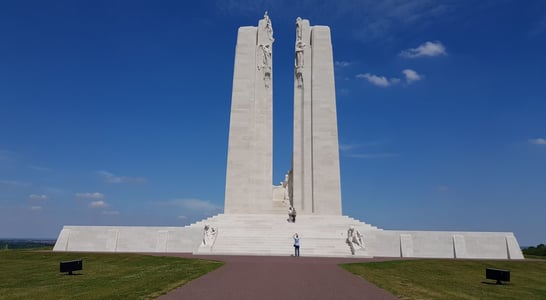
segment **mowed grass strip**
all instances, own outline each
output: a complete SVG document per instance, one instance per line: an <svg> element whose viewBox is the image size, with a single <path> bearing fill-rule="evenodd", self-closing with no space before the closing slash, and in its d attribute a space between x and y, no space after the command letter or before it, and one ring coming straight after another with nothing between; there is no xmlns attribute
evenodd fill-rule
<svg viewBox="0 0 546 300"><path fill-rule="evenodd" d="M220 267L222 262L172 257L164 257L134 254L67 253L43 251L16 250L0 251L0 299L153 299L171 290ZM83 259L83 270L74 272L76 275L69 276L59 272L59 262L77 259Z"/></svg>
<svg viewBox="0 0 546 300"><path fill-rule="evenodd" d="M364 278L370 282L392 293L402 299L537 299L546 299L546 261L510 261L456 260L434 260L405 260L381 262L346 264L340 266L345 269ZM485 279L485 268L493 268L511 270L511 281L502 285L496 285L494 281Z"/></svg>

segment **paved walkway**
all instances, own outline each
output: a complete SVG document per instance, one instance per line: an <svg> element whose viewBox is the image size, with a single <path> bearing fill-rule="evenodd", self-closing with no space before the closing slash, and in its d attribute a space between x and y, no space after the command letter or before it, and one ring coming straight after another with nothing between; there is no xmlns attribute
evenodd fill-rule
<svg viewBox="0 0 546 300"><path fill-rule="evenodd" d="M348 262L362 262L377 261L381 259L325 258L296 257L238 256L194 256L190 254L169 254L176 256L225 261L225 265L159 298L163 300L168 299L235 299L239 300L250 299L266 300L271 299L399 299L386 291L377 287L363 279L340 268L338 264Z"/></svg>

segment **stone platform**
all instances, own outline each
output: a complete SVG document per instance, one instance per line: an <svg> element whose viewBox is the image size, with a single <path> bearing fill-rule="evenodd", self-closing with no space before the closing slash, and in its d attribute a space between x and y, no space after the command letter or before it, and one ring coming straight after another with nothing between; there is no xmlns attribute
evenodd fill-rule
<svg viewBox="0 0 546 300"><path fill-rule="evenodd" d="M296 223L288 223L286 215L272 214L221 214L184 227L136 227L114 226L65 226L59 236L53 251L131 252L162 252L225 255L292 255L293 234L297 232L301 239L301 255L316 257L338 257L353 256L346 241L347 229L353 226L364 235L365 249L358 248L354 256L362 257L454 258L499 259L524 259L514 234L509 232L462 232L430 231L402 231L384 230L346 216L329 216L305 215L297 216ZM207 224L216 229L215 237L207 245L203 244L203 228Z"/></svg>

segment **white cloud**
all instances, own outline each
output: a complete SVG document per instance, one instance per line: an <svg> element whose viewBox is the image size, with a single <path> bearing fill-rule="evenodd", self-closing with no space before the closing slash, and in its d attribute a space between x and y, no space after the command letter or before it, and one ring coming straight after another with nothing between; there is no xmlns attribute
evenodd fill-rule
<svg viewBox="0 0 546 300"><path fill-rule="evenodd" d="M32 211L41 211L42 209L42 207L40 206L31 206L30 209Z"/></svg>
<svg viewBox="0 0 546 300"><path fill-rule="evenodd" d="M28 200L39 201L44 201L48 199L48 197L46 195L42 194L41 195L37 194L30 194L28 198L30 199Z"/></svg>
<svg viewBox="0 0 546 300"><path fill-rule="evenodd" d="M104 197L105 196L101 193L97 192L93 193L77 193L75 194L77 198L84 199L103 199Z"/></svg>
<svg viewBox="0 0 546 300"><path fill-rule="evenodd" d="M335 61L334 63L335 67L339 67L342 68L350 66L353 63L346 61Z"/></svg>
<svg viewBox="0 0 546 300"><path fill-rule="evenodd" d="M367 73L363 74L358 74L357 73L356 78L363 79L365 79L372 84L381 87L386 87L399 83L400 80L397 78L393 78L389 79L384 76L378 76L373 74Z"/></svg>
<svg viewBox="0 0 546 300"><path fill-rule="evenodd" d="M427 41L416 48L412 48L405 50L400 53L400 56L409 58L413 58L425 56L432 56L447 55L446 50L443 44L439 41L433 42Z"/></svg>
<svg viewBox="0 0 546 300"><path fill-rule="evenodd" d="M97 174L104 178L106 182L113 183L143 183L147 181L146 178L140 177L117 176L107 171L102 170L104 171L98 171Z"/></svg>
<svg viewBox="0 0 546 300"><path fill-rule="evenodd" d="M544 138L536 138L532 139L530 139L527 141L531 144L538 145L546 145L546 139Z"/></svg>
<svg viewBox="0 0 546 300"><path fill-rule="evenodd" d="M186 220L187 218L187 216L181 215L177 217L179 220Z"/></svg>
<svg viewBox="0 0 546 300"><path fill-rule="evenodd" d="M105 215L119 215L120 213L119 211L115 210L105 210L107 211L103 211L102 214Z"/></svg>
<svg viewBox="0 0 546 300"><path fill-rule="evenodd" d="M89 203L89 207L94 208L104 208L108 206L108 204L103 200L96 200L98 201L93 201Z"/></svg>
<svg viewBox="0 0 546 300"><path fill-rule="evenodd" d="M408 84L410 84L413 82L421 80L424 77L415 71L411 69L406 69L401 72L404 74L404 75Z"/></svg>

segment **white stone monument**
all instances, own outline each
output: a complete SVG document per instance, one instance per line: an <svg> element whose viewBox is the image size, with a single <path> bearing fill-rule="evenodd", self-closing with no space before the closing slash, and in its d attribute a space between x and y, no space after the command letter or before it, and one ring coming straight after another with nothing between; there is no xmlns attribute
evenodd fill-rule
<svg viewBox="0 0 546 300"><path fill-rule="evenodd" d="M225 213L182 227L86 226L64 226L54 247L54 251L133 252L190 252L198 254L283 255L292 254L292 234L298 232L303 242L301 250L303 256L329 256L455 258L523 259L517 240L512 232L465 232L384 230L349 217L342 215L338 139L333 59L330 30L327 26L309 26L309 20L296 19L296 32L294 72L294 140L292 168L279 186L272 186L272 60L273 28L267 12L256 27L240 27L237 40L233 84L225 196ZM291 205L298 213L297 222L287 222L286 212Z"/></svg>

